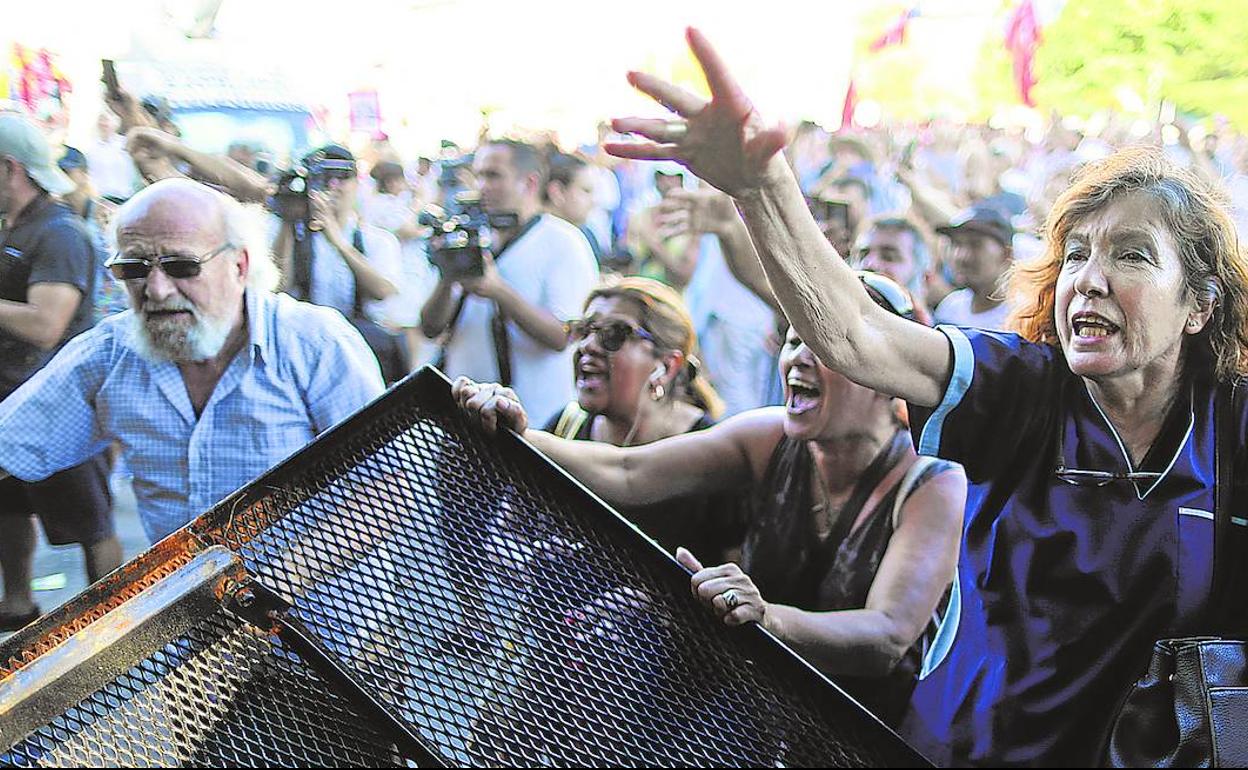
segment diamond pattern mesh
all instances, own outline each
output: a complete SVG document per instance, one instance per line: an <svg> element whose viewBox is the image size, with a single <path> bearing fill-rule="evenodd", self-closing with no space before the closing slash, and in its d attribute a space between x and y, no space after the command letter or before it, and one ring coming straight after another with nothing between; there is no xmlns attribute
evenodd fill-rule
<svg viewBox="0 0 1248 770"><path fill-rule="evenodd" d="M0 757L0 763L22 767L131 766L135 767L312 766L397 766L404 763L391 746L389 738L373 729L343 698L335 695L295 656L284 649L280 642L222 612L197 626L21 742Z"/></svg>
<svg viewBox="0 0 1248 770"><path fill-rule="evenodd" d="M452 765L833 766L913 765L923 760L876 721L755 628L725 629L689 596L687 574L573 482L511 436L490 438L471 428L449 400L446 383L433 372L424 372L191 525L202 539L234 550L257 580L292 602L295 613L360 686L417 735L440 761ZM90 764L389 764L407 762L383 735L369 734L346 696L333 693L279 643L221 616L181 640L12 749L13 764L49 763Z"/></svg>

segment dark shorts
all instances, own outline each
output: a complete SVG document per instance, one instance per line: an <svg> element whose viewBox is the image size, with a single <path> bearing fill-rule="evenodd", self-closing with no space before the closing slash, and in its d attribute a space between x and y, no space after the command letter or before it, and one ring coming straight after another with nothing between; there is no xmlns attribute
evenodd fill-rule
<svg viewBox="0 0 1248 770"><path fill-rule="evenodd" d="M0 517L39 515L48 541L54 545L81 544L92 545L112 535L111 496L109 485L109 466L107 452L103 452L81 465L67 469L39 482L25 482L12 477L0 478Z"/></svg>

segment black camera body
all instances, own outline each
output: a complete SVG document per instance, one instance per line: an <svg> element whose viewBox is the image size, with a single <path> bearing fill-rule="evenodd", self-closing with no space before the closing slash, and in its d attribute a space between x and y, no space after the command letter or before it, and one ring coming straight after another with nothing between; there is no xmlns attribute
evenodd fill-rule
<svg viewBox="0 0 1248 770"><path fill-rule="evenodd" d="M301 166L282 171L278 178L275 190L267 202L268 208L285 221L306 221L310 215L308 180L305 168Z"/></svg>
<svg viewBox="0 0 1248 770"><path fill-rule="evenodd" d="M309 193L316 191L328 191L330 178L355 176L355 161L326 157L324 152L319 150L304 158L299 164L281 173L278 179L275 191L269 201L269 208L286 221L306 221L310 216Z"/></svg>
<svg viewBox="0 0 1248 770"><path fill-rule="evenodd" d="M444 278L450 280L479 277L484 274L484 253L491 250L493 242L489 228L513 229L519 219L513 214L487 214L481 206L479 193L471 190L455 194L448 210L431 204L419 213L418 224L432 229L428 244L428 257L430 262L437 267Z"/></svg>

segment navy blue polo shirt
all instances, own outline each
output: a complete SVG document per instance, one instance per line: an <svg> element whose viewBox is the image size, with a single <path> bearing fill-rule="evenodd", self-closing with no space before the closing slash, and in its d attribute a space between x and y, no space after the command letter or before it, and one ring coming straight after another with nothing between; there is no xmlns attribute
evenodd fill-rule
<svg viewBox="0 0 1248 770"><path fill-rule="evenodd" d="M943 631L941 644L917 690L901 732L939 764L1097 764L1108 727L1128 687L1145 670L1155 639L1198 632L1212 584L1214 485L1213 388L1196 384L1184 386L1148 455L1132 469L1123 443L1082 380L1071 373L1059 348L1027 342L1018 335L942 326L954 352L954 371L941 404L934 410L911 406L912 428L919 451L962 463L970 483L962 552L959 562L960 611ZM1152 471L1162 475L1150 484L1118 481L1100 487L1071 485L1055 476L1057 442L1062 435L1065 467L1109 471ZM1245 419L1236 415L1241 445Z"/></svg>
<svg viewBox="0 0 1248 770"><path fill-rule="evenodd" d="M31 202L8 228L0 233L0 299L26 303L30 285L40 283L60 283L72 285L82 292L83 297L66 330L62 343L91 327L96 274L94 245L83 221L67 207L44 195ZM58 348L45 351L0 329L0 400L6 397L50 360Z"/></svg>

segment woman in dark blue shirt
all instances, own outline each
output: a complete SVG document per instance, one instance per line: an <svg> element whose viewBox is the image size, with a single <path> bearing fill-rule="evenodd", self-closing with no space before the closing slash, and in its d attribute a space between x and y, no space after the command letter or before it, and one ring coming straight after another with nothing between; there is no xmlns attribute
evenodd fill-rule
<svg viewBox="0 0 1248 770"><path fill-rule="evenodd" d="M875 306L810 218L793 175L778 153L786 138L782 129L764 123L703 36L691 29L688 39L705 72L712 96L709 101L646 74L630 73L631 83L677 114L677 120L622 118L613 127L646 140L605 148L626 158L678 160L736 200L774 292L798 332L825 364L867 387L907 399L920 451L963 463L971 484L959 578L963 606L953 642L915 693L916 707L902 732L939 762L995 764L1096 764L1119 700L1147 662L1154 639L1199 631L1211 590L1214 389L1248 369L1248 271L1223 199L1200 178L1169 163L1158 149L1128 149L1086 169L1057 203L1048 222L1046 254L1017 273L1018 335L906 324ZM1243 446L1244 417L1236 414L1234 445Z"/></svg>

